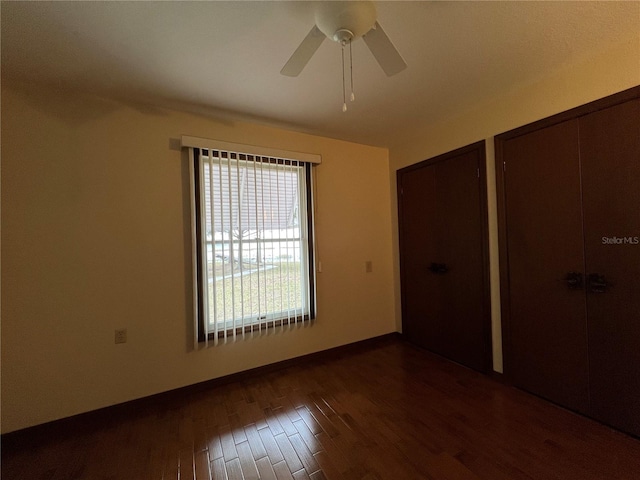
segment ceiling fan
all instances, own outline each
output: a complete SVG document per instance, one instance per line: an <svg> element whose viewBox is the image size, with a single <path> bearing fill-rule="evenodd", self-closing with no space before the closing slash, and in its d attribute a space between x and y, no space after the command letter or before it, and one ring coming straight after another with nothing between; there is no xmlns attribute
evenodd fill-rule
<svg viewBox="0 0 640 480"><path fill-rule="evenodd" d="M330 39L341 44L343 48L361 36L387 76L392 76L405 69L407 65L378 22L376 10L372 1L325 1L318 2L315 14L315 24L279 73L286 76L297 77L326 38Z"/></svg>

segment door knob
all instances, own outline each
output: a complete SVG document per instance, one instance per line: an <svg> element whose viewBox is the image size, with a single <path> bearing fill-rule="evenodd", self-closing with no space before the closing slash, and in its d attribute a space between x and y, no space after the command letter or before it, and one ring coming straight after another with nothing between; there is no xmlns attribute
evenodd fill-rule
<svg viewBox="0 0 640 480"><path fill-rule="evenodd" d="M583 274L576 272L570 272L565 276L565 280L569 289L583 289Z"/></svg>
<svg viewBox="0 0 640 480"><path fill-rule="evenodd" d="M429 268L430 271L435 274L444 274L448 272L448 268L446 264L432 262Z"/></svg>
<svg viewBox="0 0 640 480"><path fill-rule="evenodd" d="M604 275L600 275L596 273L588 274L588 285L590 293L606 293L606 290L609 284L606 280Z"/></svg>

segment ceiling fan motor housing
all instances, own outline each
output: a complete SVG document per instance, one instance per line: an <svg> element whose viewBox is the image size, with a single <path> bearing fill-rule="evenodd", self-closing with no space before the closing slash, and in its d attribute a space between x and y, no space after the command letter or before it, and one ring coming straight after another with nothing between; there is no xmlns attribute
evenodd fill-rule
<svg viewBox="0 0 640 480"><path fill-rule="evenodd" d="M347 42L361 37L374 27L377 16L375 5L370 1L330 1L326 2L320 2L316 11L315 16L316 25L327 37L339 43L343 44Z"/></svg>

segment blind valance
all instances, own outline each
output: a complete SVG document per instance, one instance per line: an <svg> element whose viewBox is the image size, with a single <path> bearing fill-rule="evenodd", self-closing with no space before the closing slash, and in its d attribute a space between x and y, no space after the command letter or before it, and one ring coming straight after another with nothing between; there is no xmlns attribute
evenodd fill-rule
<svg viewBox="0 0 640 480"><path fill-rule="evenodd" d="M302 162L316 164L320 164L322 159L321 155L303 152L297 152L257 146L240 144L196 137L183 135L181 138L181 146L184 148L197 148L217 151L234 152L262 157L272 157L281 159L296 160Z"/></svg>

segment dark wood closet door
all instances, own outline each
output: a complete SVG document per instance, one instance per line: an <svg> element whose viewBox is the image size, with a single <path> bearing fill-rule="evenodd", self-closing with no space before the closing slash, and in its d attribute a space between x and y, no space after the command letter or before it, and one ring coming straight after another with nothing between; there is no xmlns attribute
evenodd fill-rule
<svg viewBox="0 0 640 480"><path fill-rule="evenodd" d="M446 265L447 273L432 275L438 282L438 292L445 306L440 317L440 343L435 351L446 357L478 370L484 370L487 353L484 348L487 332L482 322L484 306L483 301L483 234L481 218L481 195L478 174L480 161L476 150L436 164L436 190L438 202L438 210L437 255L436 262Z"/></svg>
<svg viewBox="0 0 640 480"><path fill-rule="evenodd" d="M588 412L588 362L585 297L579 281L584 271L578 132L578 120L572 120L504 141L503 150L508 258L500 261L508 261L510 323L506 338L506 372L515 385L565 406L583 412ZM576 272L575 285L569 285L568 276Z"/></svg>
<svg viewBox="0 0 640 480"><path fill-rule="evenodd" d="M580 132L587 275L597 275L603 278L593 278L587 288L591 395L592 413L594 417L625 431L640 435L640 243L640 124L640 99L631 101L590 114L580 119Z"/></svg>
<svg viewBox="0 0 640 480"><path fill-rule="evenodd" d="M431 166L410 171L402 174L399 185L400 232L401 240L401 264L403 315L403 332L407 339L416 344L429 349L439 343L439 319L442 315L443 309L442 297L439 293L439 278L429 272L429 262L437 257L436 249L437 241L435 234L437 219L436 185L435 168Z"/></svg>
<svg viewBox="0 0 640 480"><path fill-rule="evenodd" d="M484 158L484 146L400 173L400 215L403 312L403 330L408 340L459 363L481 371L487 370L490 353L489 338L489 312L486 304L485 253L485 242L483 226L483 208L486 197L484 190L480 188L479 169Z"/></svg>

